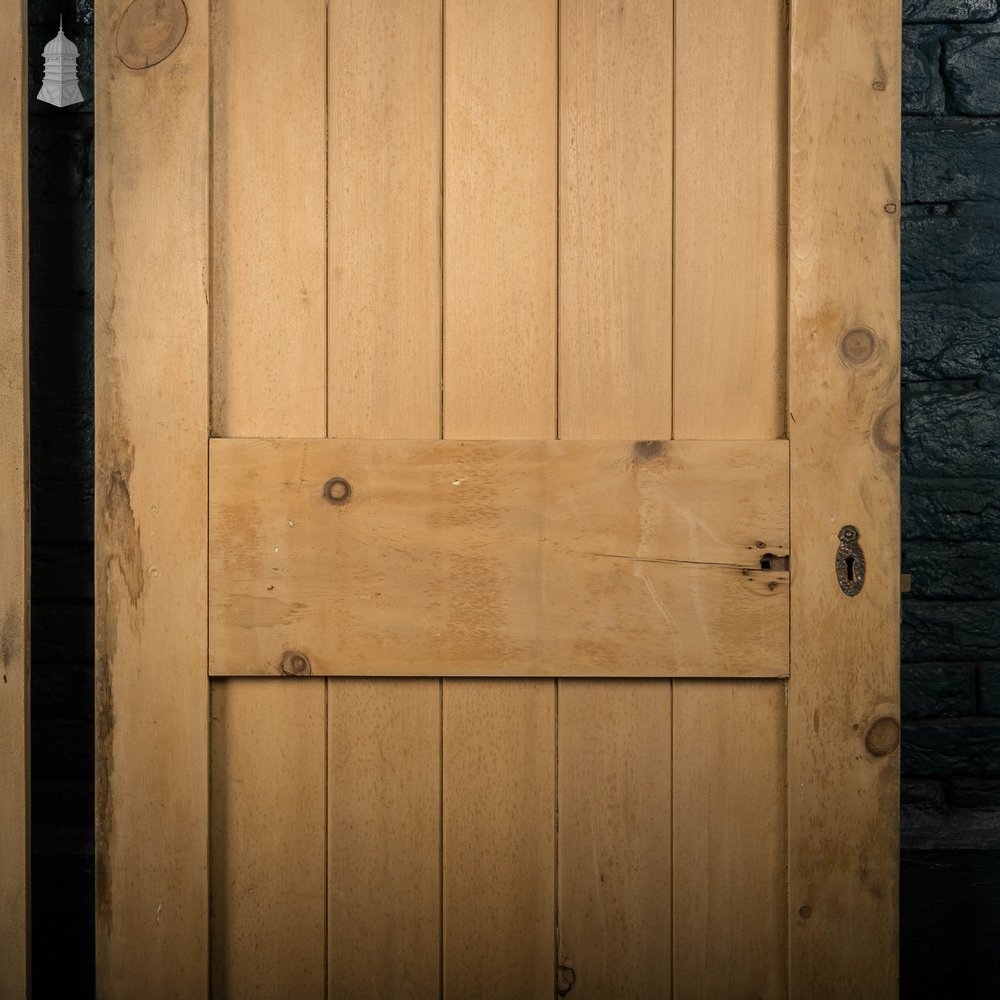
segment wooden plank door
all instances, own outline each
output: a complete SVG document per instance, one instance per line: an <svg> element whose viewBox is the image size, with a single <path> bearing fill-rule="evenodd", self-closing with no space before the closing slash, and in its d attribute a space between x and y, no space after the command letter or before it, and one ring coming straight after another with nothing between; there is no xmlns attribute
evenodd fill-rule
<svg viewBox="0 0 1000 1000"><path fill-rule="evenodd" d="M27 361L27 110L26 11L23 3L4 0L0 12L4 29L0 33L0 289L0 461L5 473L0 499L0 745L0 942L0 995L13 998L27 996L29 979L29 643L29 544Z"/></svg>
<svg viewBox="0 0 1000 1000"><path fill-rule="evenodd" d="M98 970L103 995L313 997L885 997L895 992L896 624L898 620L897 465L898 5L847 3L834 20L820 0L741 0L722 23L705 0L288 0L105 0L99 37L98 296ZM840 548L848 525L864 553Z"/></svg>

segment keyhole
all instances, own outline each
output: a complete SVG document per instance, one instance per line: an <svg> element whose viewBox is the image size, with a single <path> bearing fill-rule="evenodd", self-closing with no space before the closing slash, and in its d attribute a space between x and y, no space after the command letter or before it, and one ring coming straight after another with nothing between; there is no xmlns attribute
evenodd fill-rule
<svg viewBox="0 0 1000 1000"><path fill-rule="evenodd" d="M848 583L853 583L855 580L855 557L852 555L847 556L845 561L846 565L846 575Z"/></svg>

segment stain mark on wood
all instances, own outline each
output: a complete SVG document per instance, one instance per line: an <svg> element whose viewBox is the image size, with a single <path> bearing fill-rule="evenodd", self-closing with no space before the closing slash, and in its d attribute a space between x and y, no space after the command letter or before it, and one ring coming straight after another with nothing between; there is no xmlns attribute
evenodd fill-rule
<svg viewBox="0 0 1000 1000"><path fill-rule="evenodd" d="M643 462L650 461L660 457L664 451L663 442L659 440L648 440L646 441L637 441L634 446L634 450L635 460Z"/></svg>
<svg viewBox="0 0 1000 1000"><path fill-rule="evenodd" d="M3 677L5 684L7 680L6 670L13 664L20 654L21 648L20 636L21 632L21 616L18 608L14 603L7 608L0 631L0 659L2 663L4 672Z"/></svg>
<svg viewBox="0 0 1000 1000"><path fill-rule="evenodd" d="M133 0L122 16L116 34L116 50L119 60L127 67L136 70L145 70L162 62L174 52L187 32L188 14L183 0Z"/></svg>

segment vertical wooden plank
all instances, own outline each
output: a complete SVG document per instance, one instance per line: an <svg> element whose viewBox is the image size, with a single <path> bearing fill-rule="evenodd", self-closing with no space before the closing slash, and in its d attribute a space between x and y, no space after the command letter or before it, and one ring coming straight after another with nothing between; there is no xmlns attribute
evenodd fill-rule
<svg viewBox="0 0 1000 1000"><path fill-rule="evenodd" d="M556 435L556 262L557 4L552 0L448 0L445 6L444 283L444 436L451 438L551 438ZM555 690L554 681L443 681L443 981L445 996L551 997L554 983L554 927Z"/></svg>
<svg viewBox="0 0 1000 1000"><path fill-rule="evenodd" d="M220 436L323 437L326 430L326 12L324 0L299 0L276 7L263 1L212 0L213 199L212 204L213 433ZM225 996L324 997L326 984L326 694L323 682L232 680L212 682L212 988Z"/></svg>
<svg viewBox="0 0 1000 1000"><path fill-rule="evenodd" d="M676 0L674 327L674 436L678 438L775 438L783 436L785 423L785 274L786 0L744 0L728 5L723 18L708 0Z"/></svg>
<svg viewBox="0 0 1000 1000"><path fill-rule="evenodd" d="M444 996L453 998L473 996L495 1000L512 997L547 999L553 996L555 767L555 682L466 680L444 682L443 801L444 825Z"/></svg>
<svg viewBox="0 0 1000 1000"><path fill-rule="evenodd" d="M672 89L673 33L671 5L652 0L622 4L616 0L568 0L560 5L559 180L559 416L561 437L663 439L671 434L672 184Z"/></svg>
<svg viewBox="0 0 1000 1000"><path fill-rule="evenodd" d="M329 680L329 764L330 788L329 873L329 993L330 997L421 998L437 996L440 982L440 682L436 680Z"/></svg>
<svg viewBox="0 0 1000 1000"><path fill-rule="evenodd" d="M674 682L673 725L673 826L674 990L678 997L705 998L748 996L769 1000L786 997L785 828L785 691L782 682L754 681L679 680Z"/></svg>
<svg viewBox="0 0 1000 1000"><path fill-rule="evenodd" d="M445 5L444 142L444 436L450 438L533 438L554 436L556 359L557 9L556 0L451 0Z"/></svg>
<svg viewBox="0 0 1000 1000"><path fill-rule="evenodd" d="M28 596L29 559L27 434L27 225L26 6L19 0L5 0L0 6L0 20L5 26L0 35L0 285L0 463L6 471L4 488L0 493L0 758L0 797L4 811L0 831L0 996L26 997L29 977L28 758L29 745Z"/></svg>
<svg viewBox="0 0 1000 1000"><path fill-rule="evenodd" d="M212 722L211 749L212 856L211 887L212 995L217 997L318 998L325 997L326 880L324 790L326 777L324 681L243 680L213 683L211 695Z"/></svg>
<svg viewBox="0 0 1000 1000"><path fill-rule="evenodd" d="M644 0L630 4L565 1L560 5L559 432L562 438L662 439L671 437L672 165L673 18L671 6ZM667 997L671 996L670 682L558 681L558 986L584 998Z"/></svg>
<svg viewBox="0 0 1000 1000"><path fill-rule="evenodd" d="M316 404L325 409L326 375L326 78L325 0L287 0L277 5L265 0L212 0L212 239L211 292L212 346L212 429L222 436L269 436L307 436L316 434Z"/></svg>
<svg viewBox="0 0 1000 1000"><path fill-rule="evenodd" d="M671 683L667 679L648 681L560 681L558 706L559 978L560 988L572 987L572 995L597 1000L632 997L667 998L671 993Z"/></svg>
<svg viewBox="0 0 1000 1000"><path fill-rule="evenodd" d="M208 992L208 701L206 636L208 371L208 1L151 5L104 0L97 23L96 304L95 330L96 448L96 830L97 982L101 997L203 997ZM166 55L158 49L166 25L183 35L183 42ZM148 60L146 69L128 69L118 52Z"/></svg>
<svg viewBox="0 0 1000 1000"><path fill-rule="evenodd" d="M794 0L791 6L789 354L789 425L791 460L791 672L789 688L789 816L790 996L803 998L821 995L891 997L897 991L899 502L898 487L900 3L847 0L833 16L824 0ZM839 530L846 524L857 526L868 566L862 591L853 598L840 592L833 570Z"/></svg>
<svg viewBox="0 0 1000 1000"><path fill-rule="evenodd" d="M364 0L333 0L330 7L329 42L329 190L330 194L329 423L331 437L439 437L440 430L441 230L441 54L442 40L441 0L405 0L390 4L373 4Z"/></svg>
<svg viewBox="0 0 1000 1000"><path fill-rule="evenodd" d="M329 375L329 436L438 438L441 430L441 288L442 0L406 0L391 5L332 0L329 24L330 244ZM345 679L328 682L329 712L329 995L386 998L437 996L440 984L441 876L441 690L437 679L400 681Z"/></svg>

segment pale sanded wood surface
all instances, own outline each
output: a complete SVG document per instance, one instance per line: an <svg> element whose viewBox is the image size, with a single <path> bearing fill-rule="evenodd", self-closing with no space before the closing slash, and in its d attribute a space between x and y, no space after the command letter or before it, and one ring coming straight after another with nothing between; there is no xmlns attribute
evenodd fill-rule
<svg viewBox="0 0 1000 1000"><path fill-rule="evenodd" d="M329 995L333 997L418 998L437 996L440 978L441 806L441 686L439 680L338 680L329 680Z"/></svg>
<svg viewBox="0 0 1000 1000"><path fill-rule="evenodd" d="M214 674L276 673L289 650L305 654L314 674L541 675L684 675L783 676L787 671L787 575L760 569L766 553L787 553L787 449L784 442L403 442L239 439L211 442L211 669ZM323 488L332 474L349 482L352 493L342 507L329 503Z"/></svg>
<svg viewBox="0 0 1000 1000"><path fill-rule="evenodd" d="M546 998L553 996L555 904L555 686L553 682L506 680L446 680L443 687L444 949L443 983L445 996L504 1000L509 997Z"/></svg>
<svg viewBox="0 0 1000 1000"><path fill-rule="evenodd" d="M444 106L444 436L450 438L529 438L554 436L556 367L557 61L557 0L451 0L445 5Z"/></svg>
<svg viewBox="0 0 1000 1000"><path fill-rule="evenodd" d="M670 4L649 0L622 4L616 0L573 0L560 4L559 175L559 428L561 437L652 439L671 437L672 183L672 14Z"/></svg>
<svg viewBox="0 0 1000 1000"><path fill-rule="evenodd" d="M598 1000L632 997L664 998L671 997L671 682L664 680L563 680L558 683L558 965L562 988L572 985L571 995ZM675 919L686 922L690 915L682 910Z"/></svg>
<svg viewBox="0 0 1000 1000"><path fill-rule="evenodd" d="M317 680L295 682L262 679L215 682L211 691L211 977L213 997L321 1000L326 996L326 770L324 682Z"/></svg>
<svg viewBox="0 0 1000 1000"><path fill-rule="evenodd" d="M0 827L0 997L27 996L29 961L28 773L29 769L29 565L27 325L27 220L26 9L23 3L4 0L0 7L4 28L0 35L0 463L4 470L4 484L0 494L0 755L0 800L3 804Z"/></svg>
<svg viewBox="0 0 1000 1000"><path fill-rule="evenodd" d="M441 428L441 281L442 51L442 0L411 0L390 4L337 0L329 6L329 68L329 436L438 438ZM439 680L381 681L347 678L329 682L328 995L394 1000L437 996L440 984L441 918L441 693Z"/></svg>
<svg viewBox="0 0 1000 1000"><path fill-rule="evenodd" d="M897 906L899 527L898 483L900 10L898 0L875 3L849 0L833 18L823 0L797 0L791 6L789 419L793 545L792 672L789 688L789 830L790 994L794 997L841 996L892 997L897 991ZM845 523L857 526L868 566L864 587L854 599L841 594L832 571L838 531ZM853 350L840 351L842 335L859 327L870 332L852 337ZM865 736L879 722L878 756L868 750Z"/></svg>
<svg viewBox="0 0 1000 1000"><path fill-rule="evenodd" d="M786 996L786 820L785 797L785 688L780 681L677 681L673 685L673 948L675 996L687 998L752 997L768 1000Z"/></svg>
<svg viewBox="0 0 1000 1000"><path fill-rule="evenodd" d="M414 0L378 5L364 0L332 0L329 13L329 434L333 437L438 437L440 432L441 288L442 32L441 0Z"/></svg>
<svg viewBox="0 0 1000 1000"><path fill-rule="evenodd" d="M185 39L168 58L144 71L127 70L115 53L114 33L126 2L105 0L96 23L96 186L95 375L96 409L95 572L96 634L96 925L98 993L104 998L204 997L208 989L208 689L206 671L208 332L207 277L209 270L208 0L188 0Z"/></svg>
<svg viewBox="0 0 1000 1000"><path fill-rule="evenodd" d="M213 351L211 362L214 434L231 437L251 434L324 436L326 428L326 183L325 4L303 0L274 9L265 4L215 0L212 25L213 189ZM235 679L212 683L211 756L211 979L214 992L226 997L324 997L326 988L327 817L326 694L323 683L284 684Z"/></svg>
<svg viewBox="0 0 1000 1000"><path fill-rule="evenodd" d="M708 0L676 0L674 311L674 436L678 438L773 438L785 436L786 269L786 6L785 0L744 0L727 6L724 18Z"/></svg>
<svg viewBox="0 0 1000 1000"><path fill-rule="evenodd" d="M326 409L326 75L325 0L295 0L274 4L266 0L212 0L212 240L211 273L212 364L212 433L228 436L316 434L316 406Z"/></svg>

